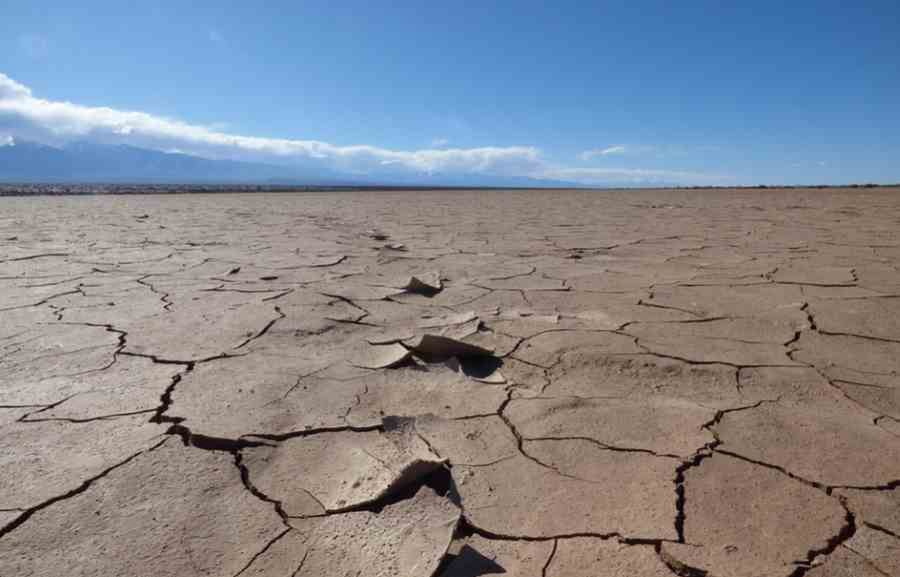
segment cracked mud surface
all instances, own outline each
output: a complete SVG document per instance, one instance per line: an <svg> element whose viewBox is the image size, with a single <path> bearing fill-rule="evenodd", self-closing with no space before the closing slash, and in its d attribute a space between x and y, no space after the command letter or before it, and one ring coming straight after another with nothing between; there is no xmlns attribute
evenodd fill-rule
<svg viewBox="0 0 900 577"><path fill-rule="evenodd" d="M471 577L502 573L519 576L900 576L900 197L897 190L763 190L759 191L499 192L476 191L38 198L0 198L0 576L92 575L255 576L345 575Z"/></svg>

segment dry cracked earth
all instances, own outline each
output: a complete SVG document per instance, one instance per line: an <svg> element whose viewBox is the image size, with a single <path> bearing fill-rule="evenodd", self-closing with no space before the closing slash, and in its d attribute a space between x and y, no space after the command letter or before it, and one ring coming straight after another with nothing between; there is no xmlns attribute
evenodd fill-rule
<svg viewBox="0 0 900 577"><path fill-rule="evenodd" d="M794 190L761 191L433 192L29 198L0 198L0 576L423 576L575 576L860 577L900 574L900 190Z"/></svg>

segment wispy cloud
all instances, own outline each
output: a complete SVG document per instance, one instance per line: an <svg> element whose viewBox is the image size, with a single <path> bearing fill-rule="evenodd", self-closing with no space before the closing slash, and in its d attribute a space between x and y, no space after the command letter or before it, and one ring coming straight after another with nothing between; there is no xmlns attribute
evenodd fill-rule
<svg viewBox="0 0 900 577"><path fill-rule="evenodd" d="M0 135L0 147L13 146L15 145L15 140L13 136L9 135Z"/></svg>
<svg viewBox="0 0 900 577"><path fill-rule="evenodd" d="M583 161L588 161L594 159L601 159L616 156L640 157L645 160L652 159L677 159L681 158L714 155L724 152L726 149L723 145L706 143L702 144L693 143L685 144L661 143L657 144L630 144L610 146L605 148L597 148L586 150L578 154L578 158Z"/></svg>
<svg viewBox="0 0 900 577"><path fill-rule="evenodd" d="M565 180L586 185L608 183L644 185L701 184L710 185L724 183L728 180L727 176L699 172L657 169L625 168L580 168L557 167L544 169L539 176L548 179Z"/></svg>
<svg viewBox="0 0 900 577"><path fill-rule="evenodd" d="M628 150L627 146L619 145L602 148L598 148L587 150L582 152L577 156L582 160L587 161L595 158L608 156L625 154Z"/></svg>
<svg viewBox="0 0 900 577"><path fill-rule="evenodd" d="M438 148L447 146L449 144L449 140L445 138L437 138L432 140L431 145L433 147Z"/></svg>
<svg viewBox="0 0 900 577"><path fill-rule="evenodd" d="M525 176L540 179L564 179L588 185L612 182L696 182L708 177L698 173L645 169L581 168L558 167L548 162L539 148L532 146L489 146L470 148L447 147L448 142L441 139L434 140L430 148L413 150L389 149L368 144L340 145L316 140L273 138L233 134L216 127L199 125L142 112L84 105L35 97L29 88L0 73L0 128L11 134L48 142L64 142L76 139L85 139L103 142L120 142L162 150L175 150L215 158L258 159L372 175L394 173L398 170L416 174L486 174L498 176Z"/></svg>

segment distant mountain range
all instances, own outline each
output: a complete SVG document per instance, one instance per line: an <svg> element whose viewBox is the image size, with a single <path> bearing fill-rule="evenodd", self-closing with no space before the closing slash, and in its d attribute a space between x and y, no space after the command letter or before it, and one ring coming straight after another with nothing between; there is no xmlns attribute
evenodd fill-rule
<svg viewBox="0 0 900 577"><path fill-rule="evenodd" d="M290 168L258 163L208 159L181 153L170 153L124 145L109 145L81 142L73 143L61 148L17 140L14 144L0 147L0 182L60 182L199 183L271 183L275 181L303 181L311 184L336 185L357 183L348 179L342 179L339 175L326 173L306 174Z"/></svg>
<svg viewBox="0 0 900 577"><path fill-rule="evenodd" d="M325 186L357 186L378 185L572 187L573 183L540 180L524 177L502 177L482 174L422 175L399 174L382 177L363 178L325 169L296 168L259 163L209 159L182 153L171 153L125 145L111 145L82 142L57 147L17 140L10 145L0 146L0 183L70 183L251 184Z"/></svg>

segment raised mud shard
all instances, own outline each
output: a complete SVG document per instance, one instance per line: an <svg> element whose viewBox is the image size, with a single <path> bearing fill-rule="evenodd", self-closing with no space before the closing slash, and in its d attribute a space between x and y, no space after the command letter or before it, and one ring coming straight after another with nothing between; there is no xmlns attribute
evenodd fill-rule
<svg viewBox="0 0 900 577"><path fill-rule="evenodd" d="M440 273L436 272L431 272L409 277L409 281L401 287L408 292L429 296L438 293L443 289Z"/></svg>
<svg viewBox="0 0 900 577"><path fill-rule="evenodd" d="M380 502L416 483L444 464L445 460L436 455L416 432L414 419L386 418L381 430L323 432L310 436L287 439L276 446L262 446L244 450L242 462L248 469L251 482L263 493L280 502L286 514L295 517L313 516L357 509Z"/></svg>
<svg viewBox="0 0 900 577"><path fill-rule="evenodd" d="M370 575L380 577L430 577L437 570L449 547L460 516L460 510L449 499L424 485L411 497L388 505L376 511L361 511L336 514L318 518L290 521L292 530L262 554L244 574L260 576L278 574L305 576L334 575Z"/></svg>

